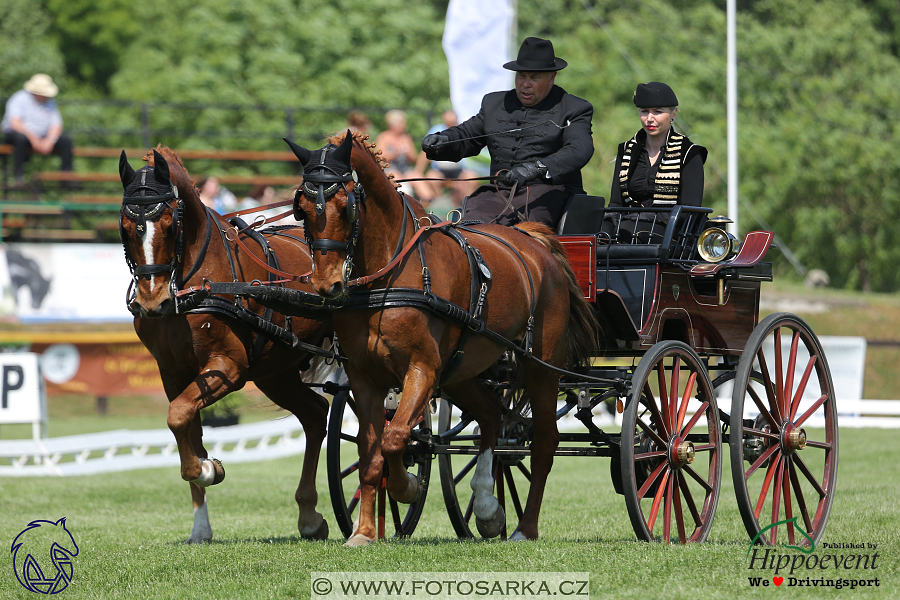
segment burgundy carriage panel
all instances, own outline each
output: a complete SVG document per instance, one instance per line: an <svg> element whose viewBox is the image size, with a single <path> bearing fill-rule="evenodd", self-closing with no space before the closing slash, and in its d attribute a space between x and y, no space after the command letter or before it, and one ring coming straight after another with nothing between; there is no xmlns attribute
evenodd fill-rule
<svg viewBox="0 0 900 600"><path fill-rule="evenodd" d="M585 299L589 301L594 301L596 290L595 270L596 266L595 255L595 245L596 239L594 235L575 235L571 236L562 236L558 238L567 251L569 262L574 272Z"/></svg>
<svg viewBox="0 0 900 600"><path fill-rule="evenodd" d="M692 277L682 269L662 269L653 315L641 335L643 347L649 347L661 340L672 339L683 341L701 353L737 355L741 353L758 320L760 281L745 281L738 278L726 280L724 291L724 303L719 306L716 279Z"/></svg>

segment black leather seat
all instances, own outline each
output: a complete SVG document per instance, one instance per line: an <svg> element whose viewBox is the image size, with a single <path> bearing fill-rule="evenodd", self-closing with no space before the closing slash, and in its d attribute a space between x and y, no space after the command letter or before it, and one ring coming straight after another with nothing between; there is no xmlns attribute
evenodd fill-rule
<svg viewBox="0 0 900 600"><path fill-rule="evenodd" d="M565 208L557 229L557 235L593 235L601 231L604 216L605 198L596 196L579 194L571 196Z"/></svg>

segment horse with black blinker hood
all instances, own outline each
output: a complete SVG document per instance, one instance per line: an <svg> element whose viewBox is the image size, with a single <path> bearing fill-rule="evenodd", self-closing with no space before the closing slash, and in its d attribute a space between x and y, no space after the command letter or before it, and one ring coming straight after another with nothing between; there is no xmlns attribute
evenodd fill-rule
<svg viewBox="0 0 900 600"><path fill-rule="evenodd" d="M538 538L538 518L543 492L559 440L555 417L559 369L588 360L595 343L596 320L579 287L560 243L545 225L524 222L516 229L492 224L437 228L418 203L399 192L384 171L385 163L360 134L334 135L325 147L312 152L287 141L304 167L303 182L295 197L295 218L303 219L314 266L310 279L315 291L344 305L333 315L360 421L359 440L360 514L347 546L369 544L376 538L375 495L387 465L387 491L396 501L410 503L420 495L421 482L407 471L402 459L412 431L438 386L475 417L481 429L480 451L471 485L475 491L474 509L479 530L487 537L498 536L505 523L504 511L493 494L494 449L502 421L502 401L477 377L513 345L520 350L526 365L523 377L533 416L532 479L524 512L512 540ZM384 399L389 389L402 387L401 402L389 424L385 424Z"/></svg>
<svg viewBox="0 0 900 600"><path fill-rule="evenodd" d="M176 438L183 479L189 482L194 509L194 525L187 543L209 542L212 536L206 503L206 487L222 482L224 470L219 460L209 458L203 446L200 411L251 380L277 405L293 413L301 421L307 438L300 481L295 496L299 509L298 530L305 539L327 539L328 525L316 510L315 476L320 448L325 437L328 403L305 384L300 371L309 368L311 353L331 332L331 326L318 320L280 315L240 296L210 296L203 283L267 281L271 274L247 255L248 244L259 261L296 273L306 273L311 265L305 242L290 228L275 228L258 233L239 220L228 221L204 206L178 155L167 147L159 147L144 156L149 164L135 172L122 152L119 168L124 194L120 220L120 234L133 279L127 301L138 337L156 359L169 404L168 425ZM184 289L197 291L184 296Z"/></svg>

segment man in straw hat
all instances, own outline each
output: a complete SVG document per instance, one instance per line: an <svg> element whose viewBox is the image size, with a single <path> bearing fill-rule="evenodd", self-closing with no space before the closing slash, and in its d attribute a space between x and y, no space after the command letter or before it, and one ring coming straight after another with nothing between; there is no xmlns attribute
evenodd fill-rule
<svg viewBox="0 0 900 600"><path fill-rule="evenodd" d="M58 94L58 87L49 75L40 73L30 78L24 85L24 89L13 94L7 102L4 116L0 127L4 134L5 142L13 146L14 168L14 176L17 185L24 185L24 166L28 159L30 150L44 155L57 154L61 157L61 171L72 171L72 140L63 134L63 124L61 115L53 98Z"/></svg>
<svg viewBox="0 0 900 600"><path fill-rule="evenodd" d="M569 93L555 84L556 73L567 66L566 60L556 57L551 41L529 36L522 44L516 60L505 64L504 68L516 72L515 89L487 94L483 99L479 113L463 123L438 133L425 136L421 146L430 160L458 161L464 157L477 155L486 145L491 155L491 173L497 176L496 184L479 186L466 201L463 218L512 225L524 220L541 221L555 230L567 201L573 194L584 193L580 171L594 154L591 133L592 104Z"/></svg>

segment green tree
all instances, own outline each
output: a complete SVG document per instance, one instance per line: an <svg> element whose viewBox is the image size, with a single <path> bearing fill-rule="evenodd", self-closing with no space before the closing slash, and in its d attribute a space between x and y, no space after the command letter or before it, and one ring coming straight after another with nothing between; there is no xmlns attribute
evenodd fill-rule
<svg viewBox="0 0 900 600"><path fill-rule="evenodd" d="M109 93L108 82L118 69L122 50L142 28L141 22L134 18L133 9L134 3L127 0L42 0L52 18L51 34L55 37L58 47L63 51L66 69L69 75L87 90L93 89L104 95ZM33 0L31 4L40 4Z"/></svg>
<svg viewBox="0 0 900 600"><path fill-rule="evenodd" d="M39 3L29 0L0 0L0 61L0 96L8 96L20 89L25 82L35 73L42 72L50 75L59 83L64 83L65 70L60 50L47 35L51 20Z"/></svg>

